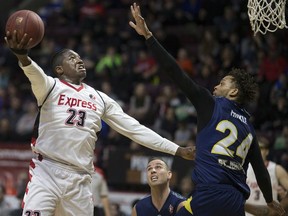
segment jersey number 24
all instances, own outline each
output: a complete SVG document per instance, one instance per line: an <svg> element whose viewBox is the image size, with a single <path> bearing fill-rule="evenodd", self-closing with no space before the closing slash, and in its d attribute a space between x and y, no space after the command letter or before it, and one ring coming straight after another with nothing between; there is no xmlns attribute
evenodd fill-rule
<svg viewBox="0 0 288 216"><path fill-rule="evenodd" d="M227 129L229 131L228 135L216 143L213 147L210 153L223 155L231 157L235 157L235 153L236 152L231 149L232 145L236 145L239 138L238 135L238 131L235 125L231 122L227 120L223 120L218 123L218 124L216 128L217 131L224 133L225 133ZM242 164L241 162L242 166L244 162L251 144L253 139L253 137L251 133L250 133L242 140L240 140L241 142L239 146L237 146L236 153L236 155L240 157L242 160Z"/></svg>

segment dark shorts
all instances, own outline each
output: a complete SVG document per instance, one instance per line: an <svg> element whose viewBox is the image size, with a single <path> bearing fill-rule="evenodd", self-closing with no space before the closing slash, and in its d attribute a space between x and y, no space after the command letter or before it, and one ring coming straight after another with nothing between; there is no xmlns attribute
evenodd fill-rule
<svg viewBox="0 0 288 216"><path fill-rule="evenodd" d="M198 216L245 216L244 206L245 202L245 198L241 192L235 188L231 186L221 185L212 185L208 186L197 186L191 196L186 202L184 207L179 210L176 216L189 216L193 215Z"/></svg>
<svg viewBox="0 0 288 216"><path fill-rule="evenodd" d="M104 208L94 207L94 216L105 216L103 209Z"/></svg>

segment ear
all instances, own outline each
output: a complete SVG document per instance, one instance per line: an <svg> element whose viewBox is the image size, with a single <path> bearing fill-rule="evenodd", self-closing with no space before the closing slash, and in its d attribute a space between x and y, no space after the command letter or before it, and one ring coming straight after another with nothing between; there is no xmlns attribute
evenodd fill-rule
<svg viewBox="0 0 288 216"><path fill-rule="evenodd" d="M172 171L168 171L168 179L171 180L172 178Z"/></svg>
<svg viewBox="0 0 288 216"><path fill-rule="evenodd" d="M59 76L63 75L64 72L62 66L56 66L55 69L57 75Z"/></svg>
<svg viewBox="0 0 288 216"><path fill-rule="evenodd" d="M234 88L230 90L229 94L231 98L236 98L238 95L238 90L239 92L238 88Z"/></svg>

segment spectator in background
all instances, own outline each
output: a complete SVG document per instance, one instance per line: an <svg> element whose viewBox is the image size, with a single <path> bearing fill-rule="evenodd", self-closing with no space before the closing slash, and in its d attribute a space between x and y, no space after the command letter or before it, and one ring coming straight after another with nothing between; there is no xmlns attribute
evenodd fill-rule
<svg viewBox="0 0 288 216"><path fill-rule="evenodd" d="M32 101L28 101L24 109L24 112L20 117L17 122L16 127L16 131L18 138L18 139L23 140L27 140L27 141L31 139L32 134L38 110L36 103Z"/></svg>
<svg viewBox="0 0 288 216"><path fill-rule="evenodd" d="M107 183L103 175L99 170L98 168L95 168L95 172L92 175L92 181L91 183L93 200L94 208L94 216L111 216L110 210L110 206L108 194L109 194L108 187Z"/></svg>
<svg viewBox="0 0 288 216"><path fill-rule="evenodd" d="M276 135L275 141L273 146L274 152L274 159L276 163L280 163L281 165L281 159L284 153L288 153L288 123L286 122L283 126L281 133L277 136Z"/></svg>
<svg viewBox="0 0 288 216"><path fill-rule="evenodd" d="M166 216L171 216L175 215L178 210L182 207L185 198L170 189L170 181L172 178L172 173L166 162L163 159L155 157L150 159L147 165L146 171L147 175L147 181L150 187L151 194L139 200L135 205L132 210L132 216L159 216L157 215Z"/></svg>
<svg viewBox="0 0 288 216"><path fill-rule="evenodd" d="M9 119L4 117L5 118L0 118L0 141L1 141L5 142L4 141L8 142L9 141L14 140L14 138L15 134L13 133Z"/></svg>
<svg viewBox="0 0 288 216"><path fill-rule="evenodd" d="M0 187L0 216L4 216L8 215L8 213L11 209L10 210L10 205L5 199L5 189L4 185L1 184Z"/></svg>
<svg viewBox="0 0 288 216"><path fill-rule="evenodd" d="M3 88L0 88L0 110L2 113L5 107L6 92L7 91ZM3 116L1 115L0 115L1 117Z"/></svg>
<svg viewBox="0 0 288 216"><path fill-rule="evenodd" d="M107 79L109 80L110 78L111 82L113 82L117 80L113 80L113 76L118 73L118 67L119 69L122 63L121 57L120 55L114 46L108 46L106 50L106 53L101 57L96 65L95 71L96 77L100 77L104 80Z"/></svg>
<svg viewBox="0 0 288 216"><path fill-rule="evenodd" d="M269 152L269 140L264 137L259 136L261 137L258 138L262 157L270 176L272 188L273 198L275 200L281 199L281 194L279 194L280 190L280 187L283 187L287 192L288 188L288 175L286 171L281 165L277 164L274 162L267 159ZM247 171L247 183L250 189L250 195L248 199L247 198L246 203L253 204L265 205L266 203L263 194L260 189L257 182L254 172L251 166L252 165L249 165ZM247 213L246 213L246 215L251 215Z"/></svg>
<svg viewBox="0 0 288 216"><path fill-rule="evenodd" d="M8 109L4 112L7 118L9 119L13 131L14 133L17 127L17 123L23 114L24 112L24 108L22 102L24 101L18 96L10 96L9 99L9 105ZM0 115L3 115L3 111L2 114Z"/></svg>
<svg viewBox="0 0 288 216"><path fill-rule="evenodd" d="M174 134L177 128L177 121L174 108L172 107L167 107L167 108L164 115L157 115L153 127L155 131L168 139L174 140Z"/></svg>
<svg viewBox="0 0 288 216"><path fill-rule="evenodd" d="M6 193L5 186L2 184L0 184L0 216L7 216L11 210L18 208L19 208L20 205L18 199L16 197L12 196L10 196L6 195Z"/></svg>
<svg viewBox="0 0 288 216"><path fill-rule="evenodd" d="M280 73L278 80L275 81L271 90L270 99L271 103L274 104L276 103L276 99L280 96L286 96L287 98L288 88L288 82L287 75L286 73L282 73L281 75Z"/></svg>
<svg viewBox="0 0 288 216"><path fill-rule="evenodd" d="M99 34L99 32L103 31L104 27L104 22L106 11L104 6L102 2L98 0L85 0L83 4L80 8L80 24L82 29L85 30L92 30L97 34ZM97 23L96 25L94 24Z"/></svg>
<svg viewBox="0 0 288 216"><path fill-rule="evenodd" d="M180 103L180 99L179 99L177 94L177 90L173 89L171 85L167 84L160 87L159 92L156 97L155 100L154 108L156 111L156 116L159 117L164 117L166 114L167 109L170 107L173 107L171 108L178 106Z"/></svg>
<svg viewBox="0 0 288 216"><path fill-rule="evenodd" d="M141 49L138 52L137 57L133 70L136 76L138 81L148 83L154 84L158 84L158 79L156 74L158 70L158 65L155 60L152 56L148 54L147 50Z"/></svg>
<svg viewBox="0 0 288 216"><path fill-rule="evenodd" d="M29 182L29 178L27 173L25 172L20 172L17 177L17 194L16 198L17 198L19 202L18 207L14 209L9 212L9 216L18 216L22 215L23 210L21 206L22 200L24 196L26 189L27 183Z"/></svg>
<svg viewBox="0 0 288 216"><path fill-rule="evenodd" d="M188 52L186 48L183 47L179 49L177 53L177 61L180 66L189 76L194 77L196 74L192 60L192 59L189 58Z"/></svg>
<svg viewBox="0 0 288 216"><path fill-rule="evenodd" d="M232 6L228 5L227 4L224 8L224 14L223 16L219 16L214 19L215 25L219 28L220 40L224 41L229 39L229 36L239 28L239 19L237 19L237 12Z"/></svg>
<svg viewBox="0 0 288 216"><path fill-rule="evenodd" d="M186 198L189 198L191 195L191 191L193 191L194 185L191 180L191 178L188 174L187 176L184 176L180 181L179 186L180 184L179 189L179 193Z"/></svg>
<svg viewBox="0 0 288 216"><path fill-rule="evenodd" d="M135 118L145 125L149 124L151 120L151 106L152 100L151 102L151 97L148 93L148 91L147 86L143 83L139 83L135 85L133 94L130 99L129 108L128 113Z"/></svg>
<svg viewBox="0 0 288 216"><path fill-rule="evenodd" d="M123 213L125 212L122 212L119 204L114 202L110 204L110 206L111 216L127 216Z"/></svg>
<svg viewBox="0 0 288 216"><path fill-rule="evenodd" d="M91 32L87 31L88 32L84 32L81 36L81 45L79 48L79 55L81 55L84 63L86 67L87 73L87 79L88 83L91 83L96 82L96 84L100 83L100 80L96 79L95 81L95 77L94 70L95 72L96 63L100 56L99 56L101 52L100 48L95 42L93 38L93 34Z"/></svg>
<svg viewBox="0 0 288 216"><path fill-rule="evenodd" d="M189 141L193 134L192 131L191 127L189 127L188 121L187 117L186 119L182 119L178 121L178 126L175 132L174 137L174 142L181 146L187 146L188 141Z"/></svg>

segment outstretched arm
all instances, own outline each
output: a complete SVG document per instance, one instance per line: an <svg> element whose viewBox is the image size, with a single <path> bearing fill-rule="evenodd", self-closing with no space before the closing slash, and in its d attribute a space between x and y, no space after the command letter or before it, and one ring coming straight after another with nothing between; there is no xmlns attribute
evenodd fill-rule
<svg viewBox="0 0 288 216"><path fill-rule="evenodd" d="M119 133L127 137L137 143L151 149L162 152L170 154L179 156L185 159L191 160L195 159L195 151L196 151L195 147L182 147L162 137L158 134L144 125L140 124L137 120L123 112L123 111L119 104L115 101L106 95L101 92L101 95L105 102L106 107L105 113L102 118L110 127Z"/></svg>
<svg viewBox="0 0 288 216"><path fill-rule="evenodd" d="M131 12L135 22L130 21L129 24L138 34L144 36L147 44L150 49L154 54L163 70L178 86L186 96L192 103L197 111L198 119L198 131L205 127L211 117L213 113L215 102L213 97L209 91L205 88L195 83L180 67L174 57L171 56L166 50L153 36L152 32L148 28L144 19L141 15L140 8L135 2L131 7Z"/></svg>
<svg viewBox="0 0 288 216"><path fill-rule="evenodd" d="M37 99L38 106L42 105L43 102L47 96L48 93L51 89L55 82L53 78L52 77L48 77L44 72L36 63L32 61L28 55L28 47L32 40L30 37L29 39L27 34L24 34L23 38L17 38L17 31L12 32L6 31L6 37L4 38L8 46L13 53L17 58L20 63L20 67L21 67L31 83L33 93Z"/></svg>

